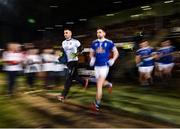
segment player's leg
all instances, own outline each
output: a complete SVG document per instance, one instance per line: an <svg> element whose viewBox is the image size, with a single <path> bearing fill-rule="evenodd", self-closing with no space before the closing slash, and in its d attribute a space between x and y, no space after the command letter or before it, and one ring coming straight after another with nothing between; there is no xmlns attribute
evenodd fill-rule
<svg viewBox="0 0 180 129"><path fill-rule="evenodd" d="M9 71L7 72L8 76L8 95L11 95L9 96L13 95L14 88L17 74L15 71Z"/></svg>
<svg viewBox="0 0 180 129"><path fill-rule="evenodd" d="M153 84L152 71L148 71L150 72L147 72L146 76L146 80L148 84L148 85L152 85Z"/></svg>
<svg viewBox="0 0 180 129"><path fill-rule="evenodd" d="M31 73L26 73L26 79L27 83L30 87L31 89L32 85L32 82Z"/></svg>
<svg viewBox="0 0 180 129"><path fill-rule="evenodd" d="M66 97L69 91L72 84L73 76L74 68L72 64L72 63L71 61L68 65L68 71L66 79L64 86L64 88L61 94L57 96L58 100L60 101L64 101L64 100Z"/></svg>
<svg viewBox="0 0 180 129"><path fill-rule="evenodd" d="M112 83L106 80L105 81L103 86L107 86L108 88L108 92L111 93L112 93L112 87L113 87Z"/></svg>
<svg viewBox="0 0 180 129"><path fill-rule="evenodd" d="M169 81L170 80L172 75L172 71L174 64L167 64L165 68L164 69L164 78L165 78L168 83Z"/></svg>
<svg viewBox="0 0 180 129"><path fill-rule="evenodd" d="M104 84L109 71L109 68L107 67L95 67L95 73L97 80L97 86L96 99L93 105L93 109L97 111L99 110L100 105L103 93L102 90Z"/></svg>
<svg viewBox="0 0 180 129"><path fill-rule="evenodd" d="M148 85L152 85L153 83L152 73L154 68L154 66L147 66L149 67L145 67L144 70L145 76L145 80L147 84Z"/></svg>
<svg viewBox="0 0 180 129"><path fill-rule="evenodd" d="M99 105L102 98L102 90L105 79L104 77L100 77L97 82L97 87L96 100L98 103Z"/></svg>
<svg viewBox="0 0 180 129"><path fill-rule="evenodd" d="M145 72L144 67L140 67L138 68L139 72L139 81L141 86L144 86L145 84Z"/></svg>
<svg viewBox="0 0 180 129"><path fill-rule="evenodd" d="M171 78L172 74L173 66L174 68L174 63L172 63L168 65L167 72L170 78Z"/></svg>
<svg viewBox="0 0 180 129"><path fill-rule="evenodd" d="M164 68L163 64L160 64L159 62L158 67L159 72L159 76L161 83L164 79Z"/></svg>
<svg viewBox="0 0 180 129"><path fill-rule="evenodd" d="M77 66L77 62L74 62L73 66L74 64L74 70L72 74L73 78L78 82L83 85L83 86L85 89L89 86L88 85L89 80L88 79L84 79L82 78L78 75Z"/></svg>
<svg viewBox="0 0 180 129"><path fill-rule="evenodd" d="M92 109L95 111L99 111L101 101L103 92L102 90L105 79L104 77L99 77L97 81L97 85L96 98L92 106Z"/></svg>
<svg viewBox="0 0 180 129"><path fill-rule="evenodd" d="M157 82L161 81L162 75L162 74L159 67L158 63L155 64L154 74L156 81Z"/></svg>
<svg viewBox="0 0 180 129"><path fill-rule="evenodd" d="M70 88L71 87L73 78L69 75L68 76L66 79L64 86L64 88L61 94L57 96L58 100L60 101L64 101L64 100L69 92Z"/></svg>
<svg viewBox="0 0 180 129"><path fill-rule="evenodd" d="M148 84L148 85L152 85L153 84L152 71L151 72L147 72L146 75L146 80Z"/></svg>

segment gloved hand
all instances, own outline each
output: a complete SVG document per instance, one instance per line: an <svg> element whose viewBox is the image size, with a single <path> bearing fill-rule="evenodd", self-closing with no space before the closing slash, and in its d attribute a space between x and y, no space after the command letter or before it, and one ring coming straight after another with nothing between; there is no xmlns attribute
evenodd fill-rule
<svg viewBox="0 0 180 129"><path fill-rule="evenodd" d="M94 57L92 57L90 61L90 65L91 67L94 66L96 58Z"/></svg>
<svg viewBox="0 0 180 129"><path fill-rule="evenodd" d="M115 60L114 59L111 59L108 61L108 65L111 66L115 63Z"/></svg>
<svg viewBox="0 0 180 129"><path fill-rule="evenodd" d="M71 53L72 58L76 58L78 55L78 53Z"/></svg>

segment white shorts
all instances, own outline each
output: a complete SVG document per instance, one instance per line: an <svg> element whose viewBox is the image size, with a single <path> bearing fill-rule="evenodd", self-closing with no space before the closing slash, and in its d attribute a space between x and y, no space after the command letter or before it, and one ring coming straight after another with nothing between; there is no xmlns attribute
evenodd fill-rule
<svg viewBox="0 0 180 129"><path fill-rule="evenodd" d="M158 63L158 67L160 71L161 71L165 69L172 69L174 67L174 63L166 64Z"/></svg>
<svg viewBox="0 0 180 129"><path fill-rule="evenodd" d="M102 77L106 78L108 74L109 70L109 67L107 66L95 66L95 77L97 78Z"/></svg>
<svg viewBox="0 0 180 129"><path fill-rule="evenodd" d="M138 67L138 71L142 73L151 73L153 70L154 66L148 66L146 67Z"/></svg>

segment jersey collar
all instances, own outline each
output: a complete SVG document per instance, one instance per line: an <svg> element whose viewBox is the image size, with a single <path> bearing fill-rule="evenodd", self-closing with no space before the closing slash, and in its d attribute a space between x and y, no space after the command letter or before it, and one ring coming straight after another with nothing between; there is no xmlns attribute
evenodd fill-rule
<svg viewBox="0 0 180 129"><path fill-rule="evenodd" d="M164 47L162 47L158 50L168 49L172 47L173 46L168 46Z"/></svg>
<svg viewBox="0 0 180 129"><path fill-rule="evenodd" d="M66 39L66 41L69 41L73 39L71 37L70 39Z"/></svg>
<svg viewBox="0 0 180 129"><path fill-rule="evenodd" d="M103 42L107 40L105 37L104 39L100 40L101 39L96 39L100 42Z"/></svg>

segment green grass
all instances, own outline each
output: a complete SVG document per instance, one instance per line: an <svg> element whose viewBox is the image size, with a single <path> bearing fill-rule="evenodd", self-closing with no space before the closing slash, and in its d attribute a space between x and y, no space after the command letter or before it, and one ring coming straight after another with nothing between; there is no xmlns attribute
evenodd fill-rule
<svg viewBox="0 0 180 129"><path fill-rule="evenodd" d="M106 87L103 90L102 111L108 112L99 118L104 117L109 121L112 121L112 124L110 123L107 124L106 120L102 121L99 126L95 116L89 115L87 111L82 108L88 109L89 105L93 102L95 98L96 90L95 86L91 86L86 90L79 86L75 84L71 89L69 93L67 103L65 104L59 104L55 98L55 95L61 91L56 89L48 91L45 90L26 95L23 93L29 91L28 87L25 83L24 78L18 79L17 96L12 99L5 96L6 83L5 82L5 76L0 75L0 94L1 92L0 101L0 127L39 127L46 124L52 127L72 127L138 127L161 127L161 125L167 127L180 127L180 99L179 88L173 89L160 89L154 88L147 90L137 86L129 84L115 84L113 89L113 93L109 94ZM143 122L140 124L123 124L121 120L129 118L133 121L137 120ZM38 85L37 90L43 88L39 85L43 82L38 82ZM83 111L80 115L76 115L79 111ZM88 123L89 119L93 119L92 123ZM118 120L121 124L114 123ZM87 117L86 120L82 118ZM111 119L111 117L115 118L117 119ZM88 124L81 124L86 123Z"/></svg>
<svg viewBox="0 0 180 129"><path fill-rule="evenodd" d="M141 115L154 118L154 119L158 119L164 121L165 121L176 124L180 124L180 101L179 103L180 94L178 95L179 91L175 91L171 93L171 95L176 94L176 97L169 97L170 95L169 91L163 91L159 93L159 92L152 90L147 91L140 88L135 87L131 86L127 86L115 85L114 88L113 92L110 96L105 90L103 98L103 104L112 108L113 109L126 111L132 113L134 113L141 116ZM92 95L95 96L95 88L93 88L89 89L85 94L81 89L75 88L70 92L75 92L73 93L75 94L71 93L73 97L73 99L79 102L88 104L88 103L92 102Z"/></svg>

